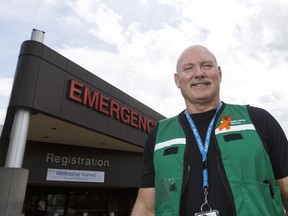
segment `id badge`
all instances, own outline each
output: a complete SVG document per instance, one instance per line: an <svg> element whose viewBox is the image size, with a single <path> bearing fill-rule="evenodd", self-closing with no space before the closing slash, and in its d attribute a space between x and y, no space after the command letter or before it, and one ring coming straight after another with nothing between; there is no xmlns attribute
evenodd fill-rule
<svg viewBox="0 0 288 216"><path fill-rule="evenodd" d="M218 210L210 210L212 211L207 211L203 212L195 213L195 216L219 216L219 214Z"/></svg>

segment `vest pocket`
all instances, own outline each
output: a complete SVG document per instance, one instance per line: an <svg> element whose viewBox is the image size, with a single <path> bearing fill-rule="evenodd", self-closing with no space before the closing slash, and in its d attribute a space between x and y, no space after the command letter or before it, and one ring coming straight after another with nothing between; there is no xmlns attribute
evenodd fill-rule
<svg viewBox="0 0 288 216"><path fill-rule="evenodd" d="M177 154L178 152L179 147L177 146L172 146L174 147L166 148L164 151L163 156L165 156L173 154Z"/></svg>
<svg viewBox="0 0 288 216"><path fill-rule="evenodd" d="M243 137L241 133L234 133L226 135L223 136L225 141L227 142L232 141L239 140L243 140Z"/></svg>
<svg viewBox="0 0 288 216"><path fill-rule="evenodd" d="M158 182L157 181L155 186L156 192L156 202L155 206L157 207L156 210L156 215L163 216L178 216L179 205L180 187L180 178L172 177L161 178Z"/></svg>
<svg viewBox="0 0 288 216"><path fill-rule="evenodd" d="M283 216L284 214L281 198L280 191L278 186L273 186L264 182L254 182L245 181L241 182L231 182L231 186L234 187L233 195L237 213L238 216L253 216L257 215L266 216ZM271 191L273 191L273 196L271 196Z"/></svg>

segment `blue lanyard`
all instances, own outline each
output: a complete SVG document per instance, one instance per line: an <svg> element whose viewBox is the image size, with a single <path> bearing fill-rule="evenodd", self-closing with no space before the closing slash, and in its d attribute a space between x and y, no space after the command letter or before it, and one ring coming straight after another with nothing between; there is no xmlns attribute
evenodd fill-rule
<svg viewBox="0 0 288 216"><path fill-rule="evenodd" d="M220 102L217 107L216 111L208 127L206 134L206 136L204 146L202 140L194 122L194 121L186 109L185 114L195 138L198 145L198 147L202 156L203 170L203 187L206 188L208 187L208 174L207 159L208 147L209 147L212 130L216 116L222 105L222 102Z"/></svg>

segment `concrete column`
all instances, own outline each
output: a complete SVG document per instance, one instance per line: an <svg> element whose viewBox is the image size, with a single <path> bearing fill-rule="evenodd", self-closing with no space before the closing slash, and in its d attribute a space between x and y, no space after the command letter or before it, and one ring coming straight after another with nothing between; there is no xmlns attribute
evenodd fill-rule
<svg viewBox="0 0 288 216"><path fill-rule="evenodd" d="M14 119L13 126L12 128L10 141L7 154L6 159L5 167L8 167L21 168L22 166L25 150L30 119L30 113L28 110L22 109L18 109L16 112Z"/></svg>
<svg viewBox="0 0 288 216"><path fill-rule="evenodd" d="M22 212L23 206L23 202L25 197L27 181L28 181L28 172L30 172L26 169L14 168L5 168L1 167L0 170L0 177L1 181L0 192L0 216L20 216Z"/></svg>

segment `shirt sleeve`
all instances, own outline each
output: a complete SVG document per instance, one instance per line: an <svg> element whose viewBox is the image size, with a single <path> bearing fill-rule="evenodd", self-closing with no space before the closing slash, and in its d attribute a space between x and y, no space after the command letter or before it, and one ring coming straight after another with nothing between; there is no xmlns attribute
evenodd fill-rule
<svg viewBox="0 0 288 216"><path fill-rule="evenodd" d="M144 148L143 159L142 175L141 177L140 188L144 188L155 187L155 183L154 179L155 179L154 159L154 150L156 138L156 136L158 128L158 124L156 124L156 125L151 131L148 135L146 141Z"/></svg>
<svg viewBox="0 0 288 216"><path fill-rule="evenodd" d="M262 139L268 150L268 153L270 158L274 173L275 179L280 179L288 176L288 165L287 161L288 155L288 143L287 138L283 130L277 120L267 111L261 108L251 107L252 119Z"/></svg>

